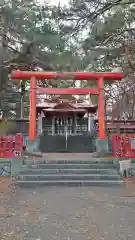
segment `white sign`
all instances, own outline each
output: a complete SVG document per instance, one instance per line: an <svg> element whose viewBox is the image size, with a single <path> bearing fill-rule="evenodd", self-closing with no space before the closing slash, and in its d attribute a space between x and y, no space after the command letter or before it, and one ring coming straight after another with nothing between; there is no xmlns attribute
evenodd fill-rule
<svg viewBox="0 0 135 240"><path fill-rule="evenodd" d="M15 151L14 154L16 157L21 157L22 154L21 151Z"/></svg>

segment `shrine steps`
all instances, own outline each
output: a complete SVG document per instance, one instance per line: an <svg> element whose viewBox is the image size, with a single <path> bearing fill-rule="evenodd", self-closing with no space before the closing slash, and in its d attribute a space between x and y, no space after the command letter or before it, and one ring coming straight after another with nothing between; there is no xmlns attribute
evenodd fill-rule
<svg viewBox="0 0 135 240"><path fill-rule="evenodd" d="M94 159L92 160L79 161L71 160L67 161L61 160L52 161L38 160L35 161L31 160L25 160L23 165L17 178L17 183L23 186L48 185L63 185L72 186L76 185L89 186L95 186L118 185L124 183L120 178L119 174L117 170L117 164L115 164L110 160L98 160Z"/></svg>
<svg viewBox="0 0 135 240"><path fill-rule="evenodd" d="M61 174L63 175L68 174L77 174L75 175L82 174L86 174L88 175L89 174L91 175L98 174L96 175L101 174L105 175L108 174L108 170L109 169L87 169L83 168L79 169L80 168L72 169L74 168L68 169L70 168L65 169L59 168L51 169L51 168L46 169L40 168L42 169L38 168L35 169L33 168L29 169L22 169L20 172L21 175L39 175L43 176L45 175L58 174L56 175ZM109 172L111 175L115 175L116 174L116 170L115 169L111 169Z"/></svg>

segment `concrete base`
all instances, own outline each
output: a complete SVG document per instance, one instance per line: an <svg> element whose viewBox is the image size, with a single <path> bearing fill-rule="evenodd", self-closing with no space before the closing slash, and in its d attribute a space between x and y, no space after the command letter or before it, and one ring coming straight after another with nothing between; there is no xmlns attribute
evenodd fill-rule
<svg viewBox="0 0 135 240"><path fill-rule="evenodd" d="M37 140L26 140L26 151L31 152L40 152L39 149L39 145L40 139L35 139Z"/></svg>
<svg viewBox="0 0 135 240"><path fill-rule="evenodd" d="M24 158L22 157L20 158L12 158L11 161L11 176L15 176L14 177L18 175L20 171L21 167L23 164L23 162Z"/></svg>
<svg viewBox="0 0 135 240"><path fill-rule="evenodd" d="M96 140L96 151L98 154L105 155L109 154L110 152L109 153L108 139L103 140L97 139Z"/></svg>

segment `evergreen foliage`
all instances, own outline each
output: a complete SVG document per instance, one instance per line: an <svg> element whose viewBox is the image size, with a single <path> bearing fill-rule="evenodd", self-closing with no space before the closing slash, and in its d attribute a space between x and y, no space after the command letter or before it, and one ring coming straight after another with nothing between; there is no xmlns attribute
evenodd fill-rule
<svg viewBox="0 0 135 240"><path fill-rule="evenodd" d="M129 112L129 102L133 114L129 113L131 119L134 115L134 92L130 92L134 85L135 55L135 0L106 0L102 1L96 0L71 0L69 6L58 6L53 7L46 3L43 6L33 0L8 0L0 4L0 107L4 112L4 116L9 117L13 117L13 111L19 118L21 97L20 88L20 82L11 81L10 76L12 69L30 70L59 71L109 71L122 70L124 73L124 90L122 91L123 82L121 85L116 83L118 94L114 95L109 81L107 82L106 91L107 101L111 99L113 103L121 101L127 106L125 111ZM58 81L53 80L49 81L40 81L39 84L44 86L61 87L70 87L75 85L74 81L68 81L61 79ZM80 86L91 86L95 85L95 81L87 82L83 81ZM24 105L28 107L28 94L26 89L26 96ZM98 99L92 99L95 103ZM122 98L126 94L127 97Z"/></svg>

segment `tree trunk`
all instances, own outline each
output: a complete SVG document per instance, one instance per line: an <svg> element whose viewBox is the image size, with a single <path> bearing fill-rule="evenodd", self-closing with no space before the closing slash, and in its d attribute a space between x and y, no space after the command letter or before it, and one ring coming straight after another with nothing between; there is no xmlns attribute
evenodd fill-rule
<svg viewBox="0 0 135 240"><path fill-rule="evenodd" d="M1 19L0 23L2 30L1 28L0 35L0 95L3 89L4 90L5 90L7 83L8 79L8 75L6 73L5 75L6 71L6 67L5 69L4 63L7 47L7 38L6 38L8 27L7 21L4 9L5 8L1 7ZM1 100L0 106L1 110L3 108L2 103L2 102Z"/></svg>

